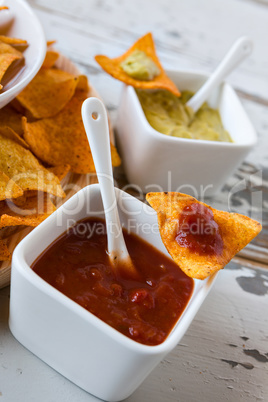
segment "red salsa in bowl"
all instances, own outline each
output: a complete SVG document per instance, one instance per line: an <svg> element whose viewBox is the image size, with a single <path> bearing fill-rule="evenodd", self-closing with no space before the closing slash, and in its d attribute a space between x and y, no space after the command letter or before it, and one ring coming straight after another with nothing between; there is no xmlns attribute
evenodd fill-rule
<svg viewBox="0 0 268 402"><path fill-rule="evenodd" d="M157 345L163 342L169 334L183 312L192 294L194 286L194 281L183 273L175 262L139 237L124 230L124 236L129 253L134 264L139 273L139 279L132 279L123 274L114 271L110 263L107 248L106 226L104 220L97 218L88 218L79 222L53 242L36 260L32 265L32 269L41 277L51 285L96 316L126 336L133 340L146 345Z"/></svg>

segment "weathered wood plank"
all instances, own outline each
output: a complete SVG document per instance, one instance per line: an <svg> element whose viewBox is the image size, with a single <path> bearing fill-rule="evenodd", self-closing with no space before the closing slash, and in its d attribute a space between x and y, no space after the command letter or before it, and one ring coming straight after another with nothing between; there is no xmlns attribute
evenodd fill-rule
<svg viewBox="0 0 268 402"><path fill-rule="evenodd" d="M227 0L223 2L219 0L209 0L169 1L168 4L160 0L154 2L139 0L128 2L117 0L110 2L90 0L79 0L75 2L60 0L30 0L29 2L35 9L37 13L42 19L46 32L55 37L60 39L60 47L78 58L82 61L89 60L89 64L94 64L93 57L96 53L104 53L115 56L119 54L129 46L139 36L151 30L154 34L159 54L163 63L167 68L176 65L181 68L200 69L207 71L212 71L236 38L247 33L255 42L254 53L228 79L239 89L246 89L248 93L258 96L267 100L268 79L267 58L262 46L264 39L268 34L267 20L268 8L260 4L254 4L237 0ZM78 38L80 53L77 45Z"/></svg>

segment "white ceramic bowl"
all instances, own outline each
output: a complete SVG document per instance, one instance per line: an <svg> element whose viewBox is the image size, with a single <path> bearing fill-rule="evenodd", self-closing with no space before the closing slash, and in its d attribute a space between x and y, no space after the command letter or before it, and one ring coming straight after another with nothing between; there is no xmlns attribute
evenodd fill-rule
<svg viewBox="0 0 268 402"><path fill-rule="evenodd" d="M162 344L155 346L148 346L135 342L117 331L90 313L47 283L29 267L45 248L75 222L89 216L104 217L102 203L98 184L88 186L76 194L21 241L14 252L12 262L11 292L9 326L13 334L23 345L56 370L85 390L104 400L113 401L121 400L129 396L140 384L150 372L178 343L184 334L209 291L216 275L203 281L196 280L193 294L183 314L170 334ZM157 218L154 210L135 198L116 188L116 194L119 204L120 221L128 228L163 252L167 254L158 231L154 229L157 224ZM146 223L146 230L142 231L142 223ZM148 231L148 222L152 229Z"/></svg>
<svg viewBox="0 0 268 402"><path fill-rule="evenodd" d="M235 92L228 84L224 83L221 87L214 91L208 101L211 106L219 109L224 127L229 131L234 143L228 143L212 141L196 140L177 138L165 135L152 128L145 117L135 90L129 86L124 87L118 112L117 129L117 144L122 158L125 171L129 182L145 193L151 191L178 191L198 197L211 196L219 191L228 178L239 165L257 141L256 133L243 108ZM204 74L193 72L167 70L168 75L176 84L180 90L190 90L194 92L203 84L208 77Z"/></svg>
<svg viewBox="0 0 268 402"><path fill-rule="evenodd" d="M25 64L19 73L6 84L0 94L0 108L2 108L19 94L34 77L40 68L44 60L46 52L46 41L42 26L30 7L24 0L4 0L1 4L8 6L13 17L13 22L8 26L8 30L4 27L2 18L0 21L0 33L11 37L15 37L23 39L26 39L29 45L23 53L25 60ZM2 13L7 12L4 9Z"/></svg>

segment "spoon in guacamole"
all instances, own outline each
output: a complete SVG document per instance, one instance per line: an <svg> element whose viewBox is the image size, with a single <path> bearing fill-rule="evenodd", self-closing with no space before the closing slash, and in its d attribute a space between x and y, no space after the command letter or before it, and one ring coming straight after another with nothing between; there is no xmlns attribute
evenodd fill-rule
<svg viewBox="0 0 268 402"><path fill-rule="evenodd" d="M229 74L252 52L253 46L253 42L247 37L240 37L233 45L216 69L209 78L195 94L186 104L186 106L191 108L195 114L206 100L207 100L214 88L221 84L221 83L226 77Z"/></svg>
<svg viewBox="0 0 268 402"><path fill-rule="evenodd" d="M125 242L119 217L116 198L114 189L114 185L112 169L110 145L108 120L105 107L99 99L92 97L85 100L82 106L82 117L89 143L100 187L101 194L106 221L108 250L107 250L111 264L114 269L126 274L130 278L134 279L138 277L138 273L135 268L129 255Z"/></svg>
<svg viewBox="0 0 268 402"><path fill-rule="evenodd" d="M225 129L222 123L220 114L218 110L212 108L205 102L208 98L214 88L221 84L223 80L244 58L250 54L253 46L252 41L246 37L242 37L236 41L215 71L199 90L194 94L189 91L182 91L180 98L169 91L161 90L147 91L143 89L135 89L144 113L150 125L157 131L166 135L179 138L226 142L233 142L231 136Z"/></svg>

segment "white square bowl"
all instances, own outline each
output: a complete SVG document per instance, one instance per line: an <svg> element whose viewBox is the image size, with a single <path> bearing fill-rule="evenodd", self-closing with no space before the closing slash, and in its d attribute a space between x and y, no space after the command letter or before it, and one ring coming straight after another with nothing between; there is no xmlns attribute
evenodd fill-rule
<svg viewBox="0 0 268 402"><path fill-rule="evenodd" d="M136 186L137 190L146 193L152 191L177 191L199 197L212 196L220 190L228 178L239 165L255 144L257 140L256 133L243 108L235 92L230 85L224 83L221 87L214 91L208 100L210 106L219 110L224 127L229 131L234 143L186 139L169 136L160 133L151 127L145 116L134 88L130 86L124 86L120 102L116 127L117 131L117 143L129 183ZM186 90L196 92L209 76L196 72L167 70L167 74L171 78L181 91Z"/></svg>
<svg viewBox="0 0 268 402"><path fill-rule="evenodd" d="M104 400L113 401L121 400L129 396L141 383L151 371L178 343L184 334L209 291L216 276L215 275L203 281L195 280L193 294L185 310L173 330L162 344L155 346L147 346L136 342L123 335L54 288L37 275L30 267L37 257L58 237L77 221L90 216L103 217L103 208L98 184L83 188L20 242L13 254L11 284L11 292L9 326L15 338L42 360L73 382L90 393ZM167 255L166 250L157 231L157 217L155 211L140 201L120 190L116 189L121 223ZM144 223L147 230L141 230Z"/></svg>

